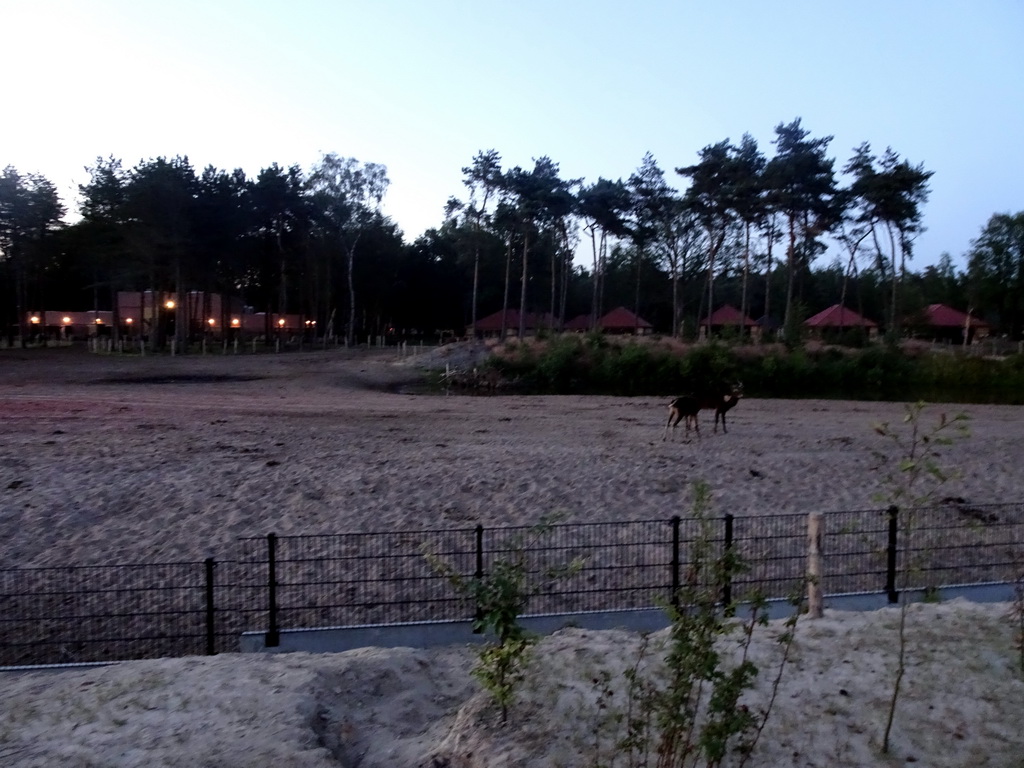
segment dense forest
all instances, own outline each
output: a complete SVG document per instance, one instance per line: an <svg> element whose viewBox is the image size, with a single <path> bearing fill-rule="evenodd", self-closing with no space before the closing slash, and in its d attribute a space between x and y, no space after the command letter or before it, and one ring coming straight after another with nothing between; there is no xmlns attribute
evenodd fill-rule
<svg viewBox="0 0 1024 768"><path fill-rule="evenodd" d="M97 159L80 191L74 223L66 223L67 206L48 179L7 166L0 176L0 318L10 338L27 338L27 312L51 309L114 309L117 291L210 292L233 296L257 311L300 314L328 334L353 342L368 335L429 338L445 328L461 335L476 319L507 307L550 315L554 327L579 314L596 318L612 307L624 306L649 320L658 333L692 338L709 309L730 303L752 318L767 318L794 336L803 318L839 302L879 322L891 337L922 307L937 302L972 311L993 325L994 333L1020 340L1024 321L1024 212L995 214L980 230L960 272L949 255L915 273L912 268L914 237L922 231L932 173L887 149L879 155L863 143L841 167L827 151L832 137L813 138L798 120L776 126L771 158L749 136L704 147L691 164L665 171L649 153L629 179L567 179L552 158L541 157L529 168L504 168L498 150L480 151L463 170L465 195L448 201L437 225L410 241L380 209L389 184L386 166L327 153L312 169L269 165L252 179L240 170L194 169L187 157L149 159L127 169L116 157Z"/></svg>

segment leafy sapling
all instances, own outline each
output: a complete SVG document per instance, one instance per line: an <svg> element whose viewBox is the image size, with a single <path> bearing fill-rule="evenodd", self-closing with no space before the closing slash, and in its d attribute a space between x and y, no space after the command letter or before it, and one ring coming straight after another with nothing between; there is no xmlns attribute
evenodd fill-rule
<svg viewBox="0 0 1024 768"><path fill-rule="evenodd" d="M739 752L743 765L752 752L768 718L793 640L797 609L782 636L783 658L772 682L767 706L755 709L743 701L755 685L759 670L750 653L757 630L767 625L767 602L756 595L744 609L744 619L737 618L738 604L722 602L733 577L747 568L734 548L720 549L712 518L708 514L710 491L706 483L694 483L694 516L698 532L689 545L688 566L672 605L665 608L671 622L662 655L652 654L646 638L641 647L641 658L626 672L626 733L617 743L618 754L629 768L640 768L653 763L659 768L683 768L687 766L720 766L730 753ZM735 654L725 651L732 640L737 646Z"/></svg>
<svg viewBox="0 0 1024 768"><path fill-rule="evenodd" d="M544 519L524 535L514 537L508 546L506 555L495 560L488 572L468 578L432 552L424 549L424 555L435 571L445 577L457 591L475 603L478 611L473 623L474 631L488 636L489 640L482 645L472 674L490 694L500 709L502 724L507 722L509 708L513 702L519 684L523 681L529 660L529 653L537 638L519 624L519 616L525 611L530 599L552 581L569 576L582 568L583 562L579 557L566 564L544 569L538 576L531 569L529 559L530 550L555 524L549 519Z"/></svg>
<svg viewBox="0 0 1024 768"><path fill-rule="evenodd" d="M950 478L950 472L941 465L942 449L951 445L956 438L968 436L967 422L970 418L963 412L949 418L943 412L934 426L928 427L924 422L925 402L907 404L901 427L892 427L888 422L874 425L875 432L891 442L892 453L876 453L882 460L891 462L891 469L885 479L885 490L876 498L900 510L901 533L905 542L911 541L915 530L917 510L933 501L939 488ZM889 753L892 726L906 668L907 654L907 589L912 575L921 565L909 557L900 572L897 666L888 708L882 748L883 753Z"/></svg>

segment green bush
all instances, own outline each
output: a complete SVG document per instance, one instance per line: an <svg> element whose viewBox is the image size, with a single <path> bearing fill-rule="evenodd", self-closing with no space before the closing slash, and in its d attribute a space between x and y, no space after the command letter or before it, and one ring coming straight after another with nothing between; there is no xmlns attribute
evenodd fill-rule
<svg viewBox="0 0 1024 768"><path fill-rule="evenodd" d="M863 349L837 348L810 351L803 347L756 352L713 342L693 347L682 353L660 344L638 341L615 344L596 334L555 337L542 345L513 344L493 363L507 380L517 381L522 392L556 394L600 394L624 396L669 396L701 392L709 387L741 381L747 397L810 398L946 402L1024 403L1024 356L1015 355L1002 361L948 352L910 355L891 345L873 345Z"/></svg>

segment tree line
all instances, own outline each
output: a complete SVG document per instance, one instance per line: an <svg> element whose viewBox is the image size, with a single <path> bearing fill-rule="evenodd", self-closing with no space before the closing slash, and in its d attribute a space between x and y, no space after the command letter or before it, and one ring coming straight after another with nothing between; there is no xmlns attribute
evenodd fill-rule
<svg viewBox="0 0 1024 768"><path fill-rule="evenodd" d="M769 158L749 135L703 147L694 161L668 176L649 152L628 179L568 179L550 157L535 158L532 167L503 168L498 150L481 150L462 171L466 195L449 198L440 223L408 243L396 224L380 211L389 183L386 166L327 153L309 170L272 164L250 179L242 170L194 169L187 157L149 159L129 169L114 157L97 159L80 191L77 222L65 224L66 208L49 179L7 167L0 176L0 286L5 330L25 340L28 310L81 307L117 311L117 291L200 292L230 295L268 315L295 313L316 321L320 333L354 342L367 335L457 333L498 309L521 309L519 333L525 332L525 312L547 315L555 330L572 317L587 315L592 325L612 306L628 306L664 333L690 338L714 308L730 302L746 316L776 320L793 339L808 313L839 302L881 322L892 335L915 310L936 301L972 310L1013 338L1020 338L1024 308L1024 213L994 215L971 246L965 271L955 271L950 255L916 273L910 269L915 237L921 232L932 173L888 148L878 155L864 142L839 169L828 151L832 136L813 138L798 119L775 126L774 152ZM189 325L183 317L174 328L185 343ZM817 263L832 248L829 264Z"/></svg>

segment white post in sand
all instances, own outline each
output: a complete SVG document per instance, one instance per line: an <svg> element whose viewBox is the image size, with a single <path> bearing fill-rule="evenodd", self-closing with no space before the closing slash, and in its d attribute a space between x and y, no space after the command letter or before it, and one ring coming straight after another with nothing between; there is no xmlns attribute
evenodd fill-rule
<svg viewBox="0 0 1024 768"><path fill-rule="evenodd" d="M824 527L822 513L810 513L808 517L808 561L807 570L808 592L808 618L823 618L823 596L822 579L823 575L822 560L822 546Z"/></svg>

